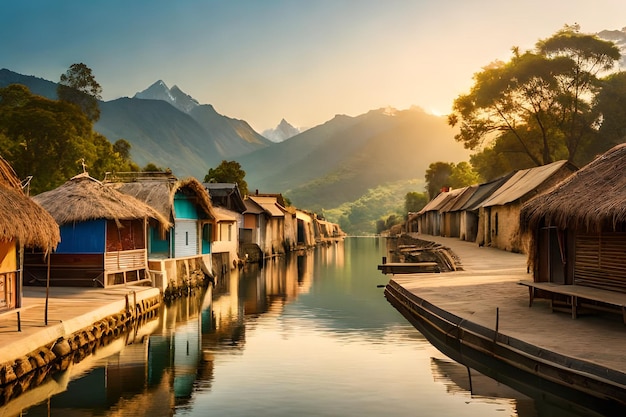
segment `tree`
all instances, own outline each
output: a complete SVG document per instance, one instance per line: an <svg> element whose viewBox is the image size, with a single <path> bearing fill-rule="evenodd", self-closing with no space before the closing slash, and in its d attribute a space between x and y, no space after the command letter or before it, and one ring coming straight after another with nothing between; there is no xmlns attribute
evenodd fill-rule
<svg viewBox="0 0 626 417"><path fill-rule="evenodd" d="M156 172L163 171L163 169L159 167L155 164L152 162L150 162L144 166L141 170L143 172Z"/></svg>
<svg viewBox="0 0 626 417"><path fill-rule="evenodd" d="M452 126L460 125L460 130L455 139L463 143L467 149L480 150L487 148L498 149L493 145L502 142L499 152L507 159L514 160L521 156L527 159L529 166L539 166L562 158L579 164L591 158L582 152L597 136L595 128L601 118L593 103L601 85L599 75L612 69L620 57L619 48L612 42L601 40L596 35L580 34L578 26L566 26L549 38L538 42L534 51L522 53L513 47L513 57L509 63L495 62L474 75L474 85L468 94L461 95L454 101L453 112L448 118L448 123Z"/></svg>
<svg viewBox="0 0 626 417"><path fill-rule="evenodd" d="M454 167L451 174L449 180L450 187L457 189L457 188L461 188L475 184L481 183L481 177L473 168L468 162L461 162L453 166Z"/></svg>
<svg viewBox="0 0 626 417"><path fill-rule="evenodd" d="M51 100L31 94L26 87L14 84L0 90L0 127L5 137L5 143L0 144L6 157L20 177L33 176L30 189L35 193L56 187L79 172L81 159L93 161L96 155L96 149L91 140L91 124L80 110L69 103ZM11 97L21 96L20 100L4 100L5 95Z"/></svg>
<svg viewBox="0 0 626 417"><path fill-rule="evenodd" d="M621 73L611 74L603 80L601 92L596 97L596 106L599 112L602 116L602 123L599 130L599 136L605 139L601 142L597 141L586 151L592 155L596 155L601 154L617 144L626 142L626 72L619 72Z"/></svg>
<svg viewBox="0 0 626 417"><path fill-rule="evenodd" d="M418 212L427 204L428 200L428 195L425 193L412 192L408 192L405 196L405 203L404 205L405 213Z"/></svg>
<svg viewBox="0 0 626 417"><path fill-rule="evenodd" d="M81 171L84 163L91 176L102 179L105 173L111 171L130 171L138 169L132 161L115 151L113 145L103 136L93 131L92 124L78 107L65 101L52 100L32 94L24 85L14 84L0 89L0 148L5 159L10 163L21 178L32 176L31 189L34 194L52 189L60 185ZM131 150L120 142L117 149Z"/></svg>
<svg viewBox="0 0 626 417"><path fill-rule="evenodd" d="M440 192L443 187L450 187L449 178L453 171L454 163L435 162L430 164L426 172L425 176L428 195L431 200Z"/></svg>
<svg viewBox="0 0 626 417"><path fill-rule="evenodd" d="M102 89L93 75L91 69L82 63L76 63L71 65L69 69L65 73L60 76L60 81L57 87L57 95L60 100L75 104L80 108L90 121L95 122L100 119L100 111L98 102L101 98Z"/></svg>
<svg viewBox="0 0 626 417"><path fill-rule="evenodd" d="M218 167L209 169L208 174L204 177L204 182L227 183L236 183L242 195L244 196L248 194L248 185L244 179L246 174L239 163L235 161L229 161L223 160Z"/></svg>

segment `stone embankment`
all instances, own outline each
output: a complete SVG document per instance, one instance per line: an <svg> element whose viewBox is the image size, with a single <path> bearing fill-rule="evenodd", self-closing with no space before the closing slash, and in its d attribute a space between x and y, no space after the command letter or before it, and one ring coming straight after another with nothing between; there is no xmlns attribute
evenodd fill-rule
<svg viewBox="0 0 626 417"><path fill-rule="evenodd" d="M144 287L132 289L127 288L116 290L70 289L58 290L59 294L51 298L49 302L50 319L47 325L42 324L40 319L43 309L41 293L25 298L25 305L30 307L22 313L22 331L18 332L12 320L4 319L0 323L0 405L4 404L26 391L39 385L57 372L64 371L73 363L77 363L97 350L122 336L135 327L157 315L162 302L161 293L156 289ZM26 294L36 290L26 290Z"/></svg>

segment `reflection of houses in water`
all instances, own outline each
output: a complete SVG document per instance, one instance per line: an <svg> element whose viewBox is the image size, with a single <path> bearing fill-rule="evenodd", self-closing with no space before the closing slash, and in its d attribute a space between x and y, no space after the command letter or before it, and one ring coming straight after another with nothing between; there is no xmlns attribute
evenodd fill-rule
<svg viewBox="0 0 626 417"><path fill-rule="evenodd" d="M315 264L320 266L325 265L330 263L334 263L338 268L344 267L347 254L344 250L344 244L343 240L340 240L331 244L327 246L320 246L316 249L315 254L316 257ZM346 251L350 250L346 247Z"/></svg>
<svg viewBox="0 0 626 417"><path fill-rule="evenodd" d="M184 408L196 391L210 389L213 380L214 360L220 355L241 353L245 346L245 333L246 319L255 321L255 317L282 311L286 304L295 300L301 293L309 291L312 281L315 258L312 251L305 251L268 261L263 268L257 264L247 264L243 269L229 271L226 276L204 292L177 300L162 310L160 316L128 336L99 349L96 353L70 368L72 373L63 374L40 391L38 399L16 408L17 413L33 404L50 399L46 403L28 409L28 415L48 415L48 406L56 414L64 412L74 415L93 415L94 411L104 415L155 415L172 414L176 408ZM332 247L317 248L334 256Z"/></svg>
<svg viewBox="0 0 626 417"><path fill-rule="evenodd" d="M28 412L29 416L50 415L50 410L54 410L54 415L68 414L78 416L84 415L103 414L109 410L116 410L122 415L161 415L163 410L173 410L173 399L168 378L161 378L155 382L149 379L149 348L148 335L158 327L158 319L145 324L134 332L101 347L78 363L71 364L67 370L54 376L49 381L17 398L17 401L8 404L0 410L0 415L13 415L22 411L29 407Z"/></svg>

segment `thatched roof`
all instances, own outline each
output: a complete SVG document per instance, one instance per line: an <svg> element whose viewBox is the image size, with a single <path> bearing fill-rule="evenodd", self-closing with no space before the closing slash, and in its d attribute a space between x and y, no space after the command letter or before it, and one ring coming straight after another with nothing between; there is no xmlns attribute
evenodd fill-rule
<svg viewBox="0 0 626 417"><path fill-rule="evenodd" d="M174 216L173 210L175 194L179 191L192 193L196 202L211 220L216 218L209 195L205 187L199 181L194 178L188 178L183 180L171 179L154 179L140 180L124 183L111 183L110 186L145 203L153 208L166 218L173 222Z"/></svg>
<svg viewBox="0 0 626 417"><path fill-rule="evenodd" d="M152 218L157 220L165 227L170 227L169 221L154 209L132 197L105 185L84 172L74 177L56 189L38 195L33 198L49 212L59 225L101 219L115 220L119 225L119 221L146 218Z"/></svg>
<svg viewBox="0 0 626 417"><path fill-rule="evenodd" d="M21 244L28 247L36 247L46 249L55 248L60 240L59 227L49 213L23 193L19 179L12 168L4 159L0 157L0 240L7 241L15 239Z"/></svg>
<svg viewBox="0 0 626 417"><path fill-rule="evenodd" d="M562 229L568 228L596 232L607 229L616 230L618 226L626 224L626 144L621 144L608 151L557 185L552 190L529 201L523 206L521 214L521 222L523 230L534 230L541 224L545 226L555 226Z"/></svg>

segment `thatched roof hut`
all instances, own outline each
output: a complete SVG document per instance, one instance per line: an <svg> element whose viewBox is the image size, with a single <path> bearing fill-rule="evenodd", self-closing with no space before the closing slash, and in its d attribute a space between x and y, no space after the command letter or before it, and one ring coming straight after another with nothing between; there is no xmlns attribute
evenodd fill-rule
<svg viewBox="0 0 626 417"><path fill-rule="evenodd" d="M49 213L23 193L19 179L7 161L0 157L0 240L9 241L15 239L24 246L42 248L47 250L56 247L60 240L59 227Z"/></svg>
<svg viewBox="0 0 626 417"><path fill-rule="evenodd" d="M49 212L59 225L101 219L113 220L121 227L120 221L144 218L156 219L163 227L167 228L171 225L165 217L151 207L132 197L105 185L99 181L91 177L85 172L74 177L56 189L38 195L33 198Z"/></svg>
<svg viewBox="0 0 626 417"><path fill-rule="evenodd" d="M536 230L539 225L546 227L554 226L561 229L579 230L592 233L603 230L626 231L626 144L621 144L608 151L557 185L554 189L527 202L523 207L521 213L521 224L524 231Z"/></svg>
<svg viewBox="0 0 626 417"><path fill-rule="evenodd" d="M194 178L190 178L179 180L174 178L164 179L157 178L152 180L147 179L121 183L110 183L112 187L145 203L153 208L170 221L174 221L174 200L176 193L187 189L193 192L195 201L213 220L216 216L209 195L204 185Z"/></svg>

